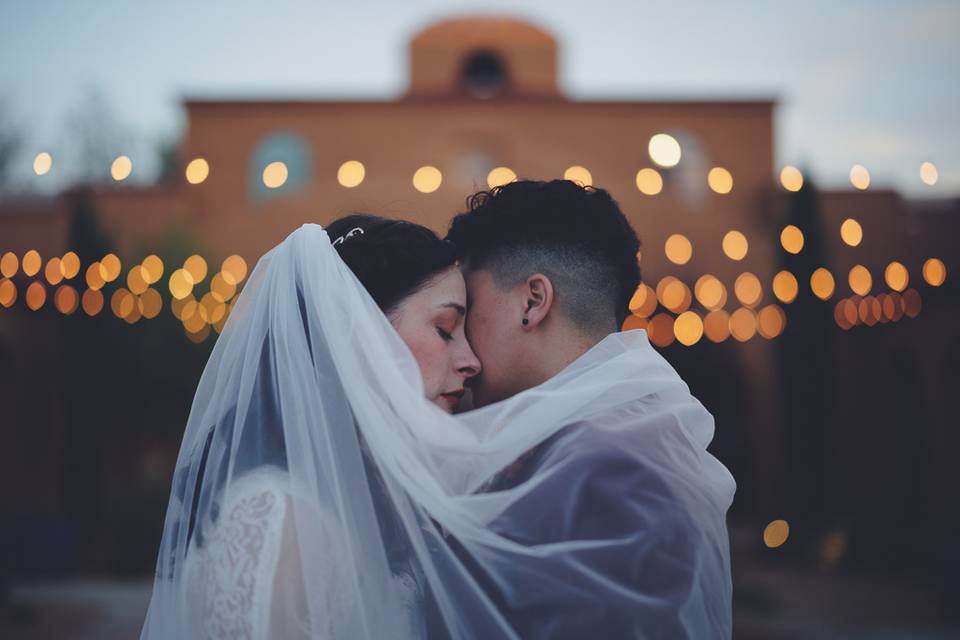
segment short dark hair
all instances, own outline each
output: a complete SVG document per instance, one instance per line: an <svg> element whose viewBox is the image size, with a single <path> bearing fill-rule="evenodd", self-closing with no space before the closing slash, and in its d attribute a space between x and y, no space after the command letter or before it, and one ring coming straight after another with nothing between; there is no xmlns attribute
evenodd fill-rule
<svg viewBox="0 0 960 640"><path fill-rule="evenodd" d="M417 291L439 274L456 265L456 251L452 243L439 238L435 232L423 226L407 221L364 214L351 214L335 220L325 227L340 256L357 277L384 313L390 315L404 299ZM362 233L350 232L357 228L362 229ZM343 242L337 242L342 236Z"/></svg>
<svg viewBox="0 0 960 640"><path fill-rule="evenodd" d="M641 243L615 200L604 189L582 186L567 180L548 181L518 181L474 194L467 199L468 211L454 217L447 237L457 248L457 255L468 269L488 269L499 287L511 287L538 271L549 277L554 286L557 304L579 328L592 335L615 321L618 328L627 316L629 302L641 279L637 256Z"/></svg>

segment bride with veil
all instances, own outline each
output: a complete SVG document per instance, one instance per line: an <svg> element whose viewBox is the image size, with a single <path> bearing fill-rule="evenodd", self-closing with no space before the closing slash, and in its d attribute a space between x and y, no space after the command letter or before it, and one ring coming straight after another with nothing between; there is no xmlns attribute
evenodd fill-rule
<svg viewBox="0 0 960 640"><path fill-rule="evenodd" d="M410 223L354 215L326 228L305 224L260 259L217 342L197 388L176 466L143 638L481 638L564 637L564 615L603 621L605 610L616 606L668 636L713 637L712 629L729 629L729 556L723 519L732 498L733 481L724 467L705 451L713 435L713 419L640 331L611 334L546 383L484 408L452 416L464 382L481 368L462 334L465 291L454 257L431 232ZM636 491L607 487L602 507L630 526L615 535L531 535L543 521L542 492L553 496L562 522L598 495L590 483L590 468L619 462L606 447L544 463L512 488L494 491L498 474L545 442L572 437L592 414L643 397L628 440L630 456L648 470ZM665 518L669 503L682 505L681 512L711 514L681 555L664 549L677 543L640 530ZM628 637L645 635L636 627L616 627ZM598 426L614 434L619 427L612 423ZM404 260L419 266L404 274ZM629 581L617 577L629 565Z"/></svg>

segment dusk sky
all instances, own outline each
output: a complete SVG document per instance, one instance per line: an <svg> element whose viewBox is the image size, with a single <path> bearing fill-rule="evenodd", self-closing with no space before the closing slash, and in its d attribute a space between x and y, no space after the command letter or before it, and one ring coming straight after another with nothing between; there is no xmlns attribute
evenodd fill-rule
<svg viewBox="0 0 960 640"><path fill-rule="evenodd" d="M230 96L392 99L403 93L407 80L406 44L415 32L437 19L465 15L510 16L531 20L559 39L561 89L572 99L617 99L775 97L779 102L776 120L777 165L793 164L809 170L822 187L847 187L850 167L858 162L870 170L873 188L893 187L911 196L942 197L960 194L960 2L824 1L793 3L491 1L420 0L402 3L344 2L156 2L5 0L0 7L0 126L15 127L26 139L17 168L23 188L47 191L59 189L71 176L71 132L67 117L93 88L102 92L127 143L139 181L152 180L157 166L155 150L160 141L178 139L185 118L179 102L185 96ZM46 176L32 175L32 160L40 150L54 155L54 170ZM930 160L939 168L939 181L932 188L920 182L919 165Z"/></svg>

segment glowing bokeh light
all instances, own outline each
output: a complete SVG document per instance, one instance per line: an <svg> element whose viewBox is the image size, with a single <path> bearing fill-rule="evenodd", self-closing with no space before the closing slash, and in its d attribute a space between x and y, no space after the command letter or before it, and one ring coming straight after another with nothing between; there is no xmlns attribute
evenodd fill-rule
<svg viewBox="0 0 960 640"><path fill-rule="evenodd" d="M665 133L658 133L651 137L648 144L648 151L651 159L660 166L668 168L676 166L680 161L682 153L679 142L673 137Z"/></svg>
<svg viewBox="0 0 960 640"><path fill-rule="evenodd" d="M200 184L208 178L210 170L207 160L203 158L195 158L188 163L185 170L185 177L188 183L195 185Z"/></svg>
<svg viewBox="0 0 960 640"><path fill-rule="evenodd" d="M111 309L115 316L119 318L126 318L136 307L136 297L124 288L121 287L114 291L111 297Z"/></svg>
<svg viewBox="0 0 960 640"><path fill-rule="evenodd" d="M753 310L745 307L740 307L731 314L729 320L729 326L730 334L737 340L741 342L745 342L749 340L756 334L757 326L757 320L756 315Z"/></svg>
<svg viewBox="0 0 960 640"><path fill-rule="evenodd" d="M27 306L33 311L39 310L44 304L47 298L46 289L42 283L38 281L34 281L28 286L25 297Z"/></svg>
<svg viewBox="0 0 960 640"><path fill-rule="evenodd" d="M694 293L697 299L703 307L709 310L714 310L722 308L725 304L727 299L727 294L726 289L720 280L710 274L706 274L698 279L694 287Z"/></svg>
<svg viewBox="0 0 960 640"><path fill-rule="evenodd" d="M275 161L268 164L264 169L262 173L262 179L263 183L267 188L274 189L282 187L287 181L289 174L286 164L280 161Z"/></svg>
<svg viewBox="0 0 960 640"><path fill-rule="evenodd" d="M229 301L236 292L236 286L229 283L221 273L217 273L211 281L211 294L214 299L221 303Z"/></svg>
<svg viewBox="0 0 960 640"><path fill-rule="evenodd" d="M593 185L593 179L589 170L582 166L575 165L566 169L564 173L564 179L570 181L574 182L582 186L589 186Z"/></svg>
<svg viewBox="0 0 960 640"><path fill-rule="evenodd" d="M718 309L710 312L704 319L704 333L711 342L720 343L726 340L730 336L729 315L724 309Z"/></svg>
<svg viewBox="0 0 960 640"><path fill-rule="evenodd" d="M831 273L826 269L822 267L815 270L812 274L810 280L811 291L821 300L827 300L833 295L835 288L835 282Z"/></svg>
<svg viewBox="0 0 960 640"><path fill-rule="evenodd" d="M773 339L782 333L786 325L786 315L782 309L776 304L771 304L762 308L758 315L758 333L763 337L767 339Z"/></svg>
<svg viewBox="0 0 960 640"><path fill-rule="evenodd" d="M804 245L804 237L802 231L797 227L793 225L788 225L781 230L780 239L781 245L789 254L799 254Z"/></svg>
<svg viewBox="0 0 960 640"><path fill-rule="evenodd" d="M0 279L0 303L3 307L10 308L15 302L17 298L17 289L15 283L7 278Z"/></svg>
<svg viewBox="0 0 960 640"><path fill-rule="evenodd" d="M945 281L946 277L946 268L944 262L937 258L930 258L924 262L922 269L923 278L929 285L937 287L942 285Z"/></svg>
<svg viewBox="0 0 960 640"><path fill-rule="evenodd" d="M629 303L629 308L633 315L642 318L646 318L653 314L657 306L657 296L653 289L642 282L636 290Z"/></svg>
<svg viewBox="0 0 960 640"><path fill-rule="evenodd" d="M497 167L490 171L487 177L487 182L490 189L500 186L502 186L517 180L517 176L515 172L509 168L505 167Z"/></svg>
<svg viewBox="0 0 960 640"><path fill-rule="evenodd" d="M888 286L895 291L902 292L907 286L909 282L909 275L905 266L901 263L897 261L892 261L886 268L884 274L885 280Z"/></svg>
<svg viewBox="0 0 960 640"><path fill-rule="evenodd" d="M412 180L414 188L421 193L431 193L437 190L440 186L442 182L442 173L436 167L430 166L423 166L416 170Z"/></svg>
<svg viewBox="0 0 960 640"><path fill-rule="evenodd" d="M870 186L870 175L868 170L864 166L857 164L851 168L849 175L850 182L856 189L865 190Z"/></svg>
<svg viewBox="0 0 960 640"><path fill-rule="evenodd" d="M853 292L861 296L866 296L872 288L872 277L868 269L862 265L856 265L849 270L848 278L849 286Z"/></svg>
<svg viewBox="0 0 960 640"><path fill-rule="evenodd" d="M0 260L0 274L5 278L12 278L19 271L19 260L16 254L12 252L5 252Z"/></svg>
<svg viewBox="0 0 960 640"><path fill-rule="evenodd" d="M734 286L734 291L737 298L744 306L753 307L757 305L762 299L762 287L758 277L748 271L740 275L736 280Z"/></svg>
<svg viewBox="0 0 960 640"><path fill-rule="evenodd" d="M733 187L733 181L732 174L726 169L722 167L713 167L708 173L707 179L709 187L715 192L722 195L730 193Z"/></svg>
<svg viewBox="0 0 960 640"><path fill-rule="evenodd" d="M85 275L85 279L88 287L93 290L99 290L106 284L102 274L101 263L97 261L90 264L87 269Z"/></svg>
<svg viewBox="0 0 960 640"><path fill-rule="evenodd" d="M931 162L927 161L922 163L920 167L920 176L923 183L929 186L934 186L938 180L938 168Z"/></svg>
<svg viewBox="0 0 960 640"><path fill-rule="evenodd" d="M111 169L111 176L116 181L123 181L131 175L133 166L130 158L125 155L121 155L112 162Z"/></svg>
<svg viewBox="0 0 960 640"><path fill-rule="evenodd" d="M801 171L797 168L793 166L787 165L780 171L780 182L784 189L793 192L798 192L802 188L804 180Z"/></svg>
<svg viewBox="0 0 960 640"><path fill-rule="evenodd" d="M25 275L29 277L35 276L39 271L42 266L42 260L40 254L35 250L30 249L24 255L22 261L22 268Z"/></svg>
<svg viewBox="0 0 960 640"><path fill-rule="evenodd" d="M162 299L159 292L152 287L145 290L138 300L139 309L144 318L151 319L155 318L160 312L163 306Z"/></svg>
<svg viewBox="0 0 960 640"><path fill-rule="evenodd" d="M191 278L191 284L196 285L203 281L207 275L208 269L207 263L202 256L194 254L188 258L183 264L183 268Z"/></svg>
<svg viewBox="0 0 960 640"><path fill-rule="evenodd" d="M171 276L168 283L170 292L175 299L180 300L185 298L191 294L193 287L193 280L189 273L183 269L177 269Z"/></svg>
<svg viewBox="0 0 960 640"><path fill-rule="evenodd" d="M674 322L673 318L667 313L660 313L651 318L646 330L651 343L662 348L670 345L675 341L674 329L673 331Z"/></svg>
<svg viewBox="0 0 960 640"><path fill-rule="evenodd" d="M116 255L111 253L104 256L100 263L101 276L105 282L111 282L117 279L121 272L121 263L119 259Z"/></svg>
<svg viewBox="0 0 960 640"><path fill-rule="evenodd" d="M679 265L686 264L691 259L693 250L692 245L688 238L681 234L674 234L669 236L665 243L665 253L668 259L672 262Z"/></svg>
<svg viewBox="0 0 960 640"><path fill-rule="evenodd" d="M248 266L246 262L241 256L234 254L225 259L221 266L221 274L226 283L233 285L238 285L246 278Z"/></svg>
<svg viewBox="0 0 960 640"><path fill-rule="evenodd" d="M79 295L75 289L69 285L61 285L56 291L54 295L54 304L58 311L65 315L69 315L75 312L79 305Z"/></svg>
<svg viewBox="0 0 960 640"><path fill-rule="evenodd" d="M52 169L53 159L50 153L46 152L40 152L34 157L33 167L34 173L39 176L45 175Z"/></svg>
<svg viewBox="0 0 960 640"><path fill-rule="evenodd" d="M74 251L69 251L61 258L60 263L61 273L65 279L72 279L78 275L81 267L79 256Z"/></svg>
<svg viewBox="0 0 960 640"><path fill-rule="evenodd" d="M904 314L911 318L917 317L921 311L922 307L922 302L921 297L918 291L912 288L909 288L903 292L901 301Z"/></svg>
<svg viewBox="0 0 960 640"><path fill-rule="evenodd" d="M360 161L352 160L348 160L339 167L337 174L337 179L340 185L348 188L352 188L361 184L365 178L365 166Z"/></svg>
<svg viewBox="0 0 960 640"><path fill-rule="evenodd" d="M147 280L144 276L145 269L140 265L136 265L128 271L127 282L127 287L132 294L139 295L145 292L148 286Z"/></svg>
<svg viewBox="0 0 960 640"><path fill-rule="evenodd" d="M621 331L628 331L647 328L648 319L630 313L627 317L621 327Z"/></svg>
<svg viewBox="0 0 960 640"><path fill-rule="evenodd" d="M850 246L856 247L861 243L863 235L863 231L861 226L855 219L849 218L842 223L840 231L841 237L844 242Z"/></svg>
<svg viewBox="0 0 960 640"><path fill-rule="evenodd" d="M662 191L663 185L663 180L659 172L651 168L645 168L638 171L636 178L636 184L639 191L645 195L653 196L658 194Z"/></svg>
<svg viewBox="0 0 960 640"><path fill-rule="evenodd" d="M776 548L783 545L787 541L789 534L789 525L785 520L779 519L771 522L765 527L763 535L764 544L769 548Z"/></svg>
<svg viewBox="0 0 960 640"><path fill-rule="evenodd" d="M777 273L774 278L772 284L773 292L777 299L786 304L792 303L798 295L799 287L797 279L791 272L785 270Z"/></svg>
<svg viewBox="0 0 960 640"><path fill-rule="evenodd" d="M61 259L58 257L54 257L47 261L44 273L46 280L52 285L56 285L60 283L63 278L63 274L61 268Z"/></svg>
<svg viewBox="0 0 960 640"><path fill-rule="evenodd" d="M748 242L744 234L739 231L731 230L724 235L722 242L722 247L725 255L731 259L738 261L742 260L748 254Z"/></svg>
<svg viewBox="0 0 960 640"><path fill-rule="evenodd" d="M164 265L161 259L155 255L149 255L142 261L142 274L146 282L151 285L156 283L162 278L164 271Z"/></svg>
<svg viewBox="0 0 960 640"><path fill-rule="evenodd" d="M703 335L704 331L704 326L701 317L695 311L685 311L678 316L674 322L674 333L677 341L686 346L691 346L697 343Z"/></svg>
<svg viewBox="0 0 960 640"><path fill-rule="evenodd" d="M89 316L94 316L101 312L104 305L104 299L101 291L94 289L87 289L82 296L82 307L85 313Z"/></svg>

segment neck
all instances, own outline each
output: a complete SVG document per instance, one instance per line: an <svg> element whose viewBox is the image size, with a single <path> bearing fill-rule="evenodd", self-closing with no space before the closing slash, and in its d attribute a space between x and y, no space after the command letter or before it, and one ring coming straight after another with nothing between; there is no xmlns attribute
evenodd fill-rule
<svg viewBox="0 0 960 640"><path fill-rule="evenodd" d="M604 336L591 336L584 333L575 327L565 326L556 326L540 337L535 346L537 357L532 361L531 372L536 379L531 386L537 385L551 378L567 367L599 342Z"/></svg>

